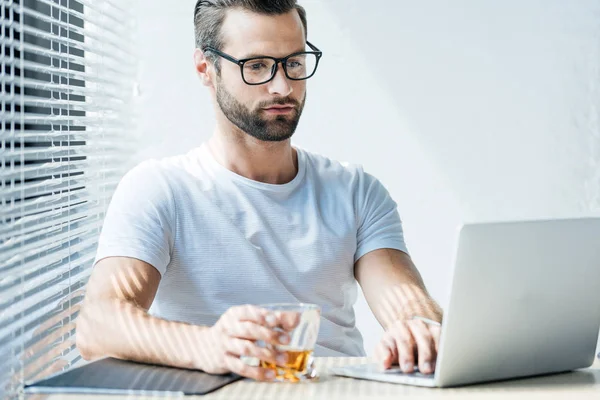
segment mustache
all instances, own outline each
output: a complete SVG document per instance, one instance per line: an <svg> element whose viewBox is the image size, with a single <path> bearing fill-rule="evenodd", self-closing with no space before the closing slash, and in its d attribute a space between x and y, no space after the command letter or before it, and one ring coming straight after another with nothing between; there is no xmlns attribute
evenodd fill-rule
<svg viewBox="0 0 600 400"><path fill-rule="evenodd" d="M287 105L289 104L294 105L294 108L298 109L300 105L300 103L296 100L290 97L287 97L283 98L279 98L279 99L262 102L256 107L260 109L264 108L268 108L277 105Z"/></svg>

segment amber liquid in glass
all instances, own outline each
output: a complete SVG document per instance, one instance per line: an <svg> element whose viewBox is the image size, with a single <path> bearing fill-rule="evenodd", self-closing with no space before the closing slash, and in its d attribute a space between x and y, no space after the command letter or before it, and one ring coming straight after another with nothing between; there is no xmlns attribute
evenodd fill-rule
<svg viewBox="0 0 600 400"><path fill-rule="evenodd" d="M299 377L305 374L313 350L284 350L288 357L288 361L283 365L278 365L264 361L259 362L261 367L273 370L276 374L276 380L291 382L296 382L301 381Z"/></svg>

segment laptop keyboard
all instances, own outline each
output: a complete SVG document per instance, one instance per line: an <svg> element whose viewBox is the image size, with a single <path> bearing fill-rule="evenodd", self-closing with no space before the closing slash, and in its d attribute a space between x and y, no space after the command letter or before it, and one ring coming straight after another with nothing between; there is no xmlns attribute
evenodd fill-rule
<svg viewBox="0 0 600 400"><path fill-rule="evenodd" d="M378 371L378 372L386 374L395 375L406 376L422 378L431 378L435 375L431 374L424 374L420 373L420 372L416 366L413 373L406 373L402 371L400 367L393 367L387 370L382 370Z"/></svg>
<svg viewBox="0 0 600 400"><path fill-rule="evenodd" d="M414 373L404 373L398 366L387 370L382 370L380 366L375 364L360 364L358 365L344 367L332 368L334 374L344 376L362 379L378 380L379 381L396 383L417 384L415 385L434 387L433 383L435 382L435 376L420 373L417 368Z"/></svg>

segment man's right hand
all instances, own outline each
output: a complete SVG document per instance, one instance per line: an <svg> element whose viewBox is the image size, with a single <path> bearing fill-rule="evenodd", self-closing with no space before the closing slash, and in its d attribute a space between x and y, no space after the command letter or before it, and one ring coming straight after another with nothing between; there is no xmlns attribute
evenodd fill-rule
<svg viewBox="0 0 600 400"><path fill-rule="evenodd" d="M209 348L204 348L204 354L199 355L203 360L202 370L208 373L219 374L230 372L246 377L261 381L268 381L275 378L274 372L259 366L249 366L241 360L239 356L255 357L260 360L281 365L286 362L286 354L277 352L274 346L289 344L291 339L288 333L298 325L301 316L297 313L281 312L273 312L251 305L245 305L231 308L222 315L215 325L205 331ZM263 347L257 346L256 341L262 341L273 346Z"/></svg>

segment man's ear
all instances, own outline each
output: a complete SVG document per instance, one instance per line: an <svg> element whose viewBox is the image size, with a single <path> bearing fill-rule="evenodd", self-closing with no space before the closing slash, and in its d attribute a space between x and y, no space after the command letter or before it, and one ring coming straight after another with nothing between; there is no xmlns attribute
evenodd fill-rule
<svg viewBox="0 0 600 400"><path fill-rule="evenodd" d="M210 65L204 53L200 49L196 48L193 55L194 61L195 69L202 82L206 86L213 86L212 78L211 75L214 71L214 69L210 68Z"/></svg>

